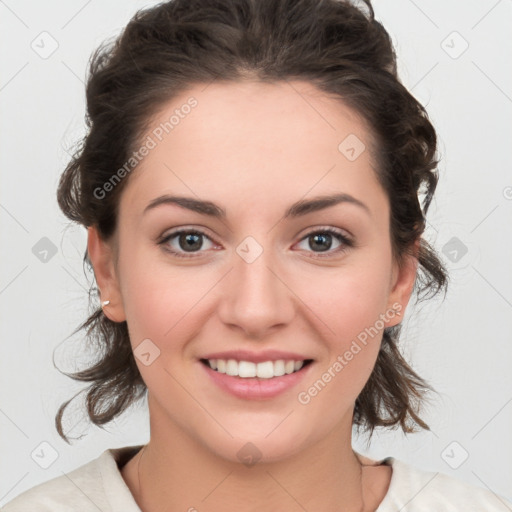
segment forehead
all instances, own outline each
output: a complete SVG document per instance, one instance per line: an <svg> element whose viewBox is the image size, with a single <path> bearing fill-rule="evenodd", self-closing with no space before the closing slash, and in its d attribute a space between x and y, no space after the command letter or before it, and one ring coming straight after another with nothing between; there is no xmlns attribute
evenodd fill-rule
<svg viewBox="0 0 512 512"><path fill-rule="evenodd" d="M311 147L321 139L331 148L337 149L337 141L351 134L358 134L361 139L368 139L370 134L362 117L338 98L328 95L309 82L297 81L281 81L270 83L246 80L237 82L224 81L207 84L196 84L163 105L151 123L155 138L173 138L176 143L181 142L180 131L190 141L190 131L194 131L194 142L206 144L212 139L217 146L224 139L227 145L233 140L246 143L238 147L247 149L263 142L269 150L300 139L308 142ZM193 98L194 107L188 107ZM272 138L279 133L279 139Z"/></svg>
<svg viewBox="0 0 512 512"><path fill-rule="evenodd" d="M376 178L370 151L373 144L370 133L363 119L339 99L327 95L310 83L297 81L266 83L251 81L195 84L165 104L152 119L149 128L142 138L142 143L148 142L151 148L137 166L123 195L125 202L150 201L156 194L179 192L232 203L239 199L257 205L259 199L292 202L303 196L341 191L363 198L375 192L382 203L374 208L385 208L380 187Z"/></svg>

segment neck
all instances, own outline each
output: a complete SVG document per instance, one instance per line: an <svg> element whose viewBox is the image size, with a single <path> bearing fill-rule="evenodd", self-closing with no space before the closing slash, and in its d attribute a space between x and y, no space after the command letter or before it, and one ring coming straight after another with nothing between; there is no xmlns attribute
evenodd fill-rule
<svg viewBox="0 0 512 512"><path fill-rule="evenodd" d="M308 510L359 512L365 510L362 465L351 446L351 424L335 429L328 436L301 452L282 460L270 462L258 462L250 466L223 458L209 450L176 426L160 422L152 422L150 442L132 459L136 468L132 491L139 506L144 512L162 511L162 503L165 510L196 510L212 512L225 511L227 502L230 509L247 512L269 509L278 512L285 512L298 507Z"/></svg>

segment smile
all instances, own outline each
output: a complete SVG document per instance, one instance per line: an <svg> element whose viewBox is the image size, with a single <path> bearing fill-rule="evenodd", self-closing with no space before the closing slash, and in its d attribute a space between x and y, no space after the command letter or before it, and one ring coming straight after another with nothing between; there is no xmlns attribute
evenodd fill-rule
<svg viewBox="0 0 512 512"><path fill-rule="evenodd" d="M252 378L269 379L295 373L305 366L311 363L312 359L304 360L278 360L272 361L270 360L257 363L242 360L238 361L234 359L201 359L202 363L209 366L213 370L230 376L244 378Z"/></svg>

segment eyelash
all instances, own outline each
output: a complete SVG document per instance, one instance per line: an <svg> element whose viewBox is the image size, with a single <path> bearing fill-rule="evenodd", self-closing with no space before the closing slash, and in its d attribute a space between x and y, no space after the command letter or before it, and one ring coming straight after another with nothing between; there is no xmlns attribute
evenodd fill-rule
<svg viewBox="0 0 512 512"><path fill-rule="evenodd" d="M342 245L338 248L332 251L320 252L312 252L315 254L314 258L328 258L335 254L340 254L355 246L355 243L349 238L333 228L328 227L317 229L308 233L301 238L300 242L316 234L330 234L339 241ZM172 239L182 234L191 234L203 236L213 242L209 236L201 230L193 229L181 229L166 235L157 242L158 244L163 246L164 250L179 258L196 258L202 251L192 252L188 253L178 252L171 249L165 245Z"/></svg>

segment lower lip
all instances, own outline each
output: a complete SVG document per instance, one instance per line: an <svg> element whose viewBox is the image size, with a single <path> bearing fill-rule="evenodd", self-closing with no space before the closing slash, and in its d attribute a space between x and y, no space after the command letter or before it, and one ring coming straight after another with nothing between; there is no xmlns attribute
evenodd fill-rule
<svg viewBox="0 0 512 512"><path fill-rule="evenodd" d="M310 363L298 371L294 373L268 379L252 378L242 378L221 373L212 369L204 363L199 362L212 380L216 384L222 389L239 398L257 400L273 398L297 385L305 376L309 371L313 363Z"/></svg>

